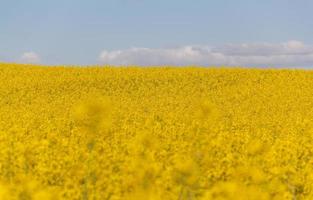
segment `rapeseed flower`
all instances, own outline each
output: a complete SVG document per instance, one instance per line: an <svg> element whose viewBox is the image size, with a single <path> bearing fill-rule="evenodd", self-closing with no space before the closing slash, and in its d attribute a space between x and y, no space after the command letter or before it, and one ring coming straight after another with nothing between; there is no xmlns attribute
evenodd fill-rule
<svg viewBox="0 0 313 200"><path fill-rule="evenodd" d="M101 67L67 67L59 66L48 68L40 66L9 64L0 64L0 200L33 199L111 199L115 200L124 199L204 200L211 199L313 199L313 146L312 95L313 75L312 71L296 70L205 68L190 67L182 68L167 67L143 68L132 66L125 68Z"/></svg>

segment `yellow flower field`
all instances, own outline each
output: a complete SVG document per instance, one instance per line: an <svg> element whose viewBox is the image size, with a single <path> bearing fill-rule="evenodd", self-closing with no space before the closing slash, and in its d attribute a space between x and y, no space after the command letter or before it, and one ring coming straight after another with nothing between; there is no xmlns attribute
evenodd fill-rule
<svg viewBox="0 0 313 200"><path fill-rule="evenodd" d="M313 199L313 71L300 70L248 69L241 68L159 67L146 68L134 67L53 67L10 64L0 64L0 200L52 200L72 199L95 200L192 200L227 199Z"/></svg>

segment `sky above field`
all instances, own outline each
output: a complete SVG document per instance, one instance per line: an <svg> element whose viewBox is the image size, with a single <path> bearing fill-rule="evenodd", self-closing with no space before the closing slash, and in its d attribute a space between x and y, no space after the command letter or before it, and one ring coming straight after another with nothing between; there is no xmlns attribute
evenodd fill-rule
<svg viewBox="0 0 313 200"><path fill-rule="evenodd" d="M35 63L52 65L61 64L75 64L84 65L88 64L139 65L196 65L235 66L290 67L313 67L313 0L307 0L89 0L55 0L51 1L31 0L1 0L0 25L0 61L7 62Z"/></svg>

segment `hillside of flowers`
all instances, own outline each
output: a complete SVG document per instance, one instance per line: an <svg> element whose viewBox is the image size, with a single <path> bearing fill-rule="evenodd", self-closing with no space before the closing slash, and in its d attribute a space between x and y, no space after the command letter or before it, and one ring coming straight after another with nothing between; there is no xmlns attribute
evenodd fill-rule
<svg viewBox="0 0 313 200"><path fill-rule="evenodd" d="M244 68L158 67L145 68L137 67L67 67L57 66L53 67L11 64L0 64L0 200L61 200L65 199L84 200L197 200L224 199L260 200L271 199L313 199L313 71L285 69L250 69Z"/></svg>

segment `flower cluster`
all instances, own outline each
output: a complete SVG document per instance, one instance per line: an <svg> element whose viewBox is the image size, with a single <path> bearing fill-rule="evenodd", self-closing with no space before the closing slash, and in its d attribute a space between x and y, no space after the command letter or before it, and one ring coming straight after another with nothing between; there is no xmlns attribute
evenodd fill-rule
<svg viewBox="0 0 313 200"><path fill-rule="evenodd" d="M313 72L302 70L244 69L239 68L161 67L144 68L136 67L51 67L11 64L0 64L0 199L10 200L25 199L35 200L40 199L63 200L68 199L155 200L264 199L313 199Z"/></svg>

